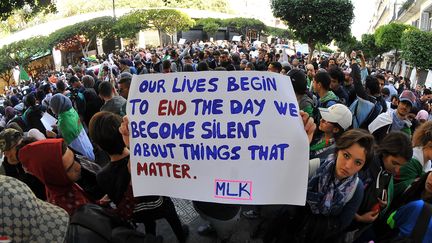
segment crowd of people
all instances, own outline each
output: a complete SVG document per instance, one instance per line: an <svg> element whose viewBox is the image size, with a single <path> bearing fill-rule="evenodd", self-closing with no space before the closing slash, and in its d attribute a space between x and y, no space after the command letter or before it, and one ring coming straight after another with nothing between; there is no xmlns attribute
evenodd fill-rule
<svg viewBox="0 0 432 243"><path fill-rule="evenodd" d="M280 73L290 77L309 141L309 174L306 204L302 206L283 205L271 206L257 206L251 210L242 210L242 206L193 201L194 209L209 223L196 229L202 235L214 232L222 242L228 242L240 218L262 220L252 236L267 242L389 242L411 240L415 242L432 242L432 223L430 219L432 198L432 126L431 115L432 91L420 85L412 86L410 80L388 71L370 67L361 51L354 51L346 55L314 56L310 58L300 53L288 55L285 49L276 49L274 45L255 45L247 41L215 43L198 41L180 45L119 51L90 60L84 59L59 71L50 70L26 83L8 89L0 111L0 149L4 156L1 168L0 213L0 237L6 237L13 242L136 242L161 242L164 236L156 236L156 219L166 219L179 242L187 242L189 231L188 225L182 225L171 198L163 196L146 196L134 198L131 183L128 121L125 110L133 74L254 70ZM57 123L49 128L40 121L46 112L57 119ZM145 225L145 233L135 230L138 224Z"/></svg>

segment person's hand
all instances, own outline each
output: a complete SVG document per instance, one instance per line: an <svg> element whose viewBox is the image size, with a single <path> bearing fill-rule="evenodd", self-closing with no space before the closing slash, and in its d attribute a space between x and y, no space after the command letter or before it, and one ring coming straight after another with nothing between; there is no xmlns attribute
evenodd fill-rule
<svg viewBox="0 0 432 243"><path fill-rule="evenodd" d="M121 134L124 142L128 149L130 147L129 136L129 121L127 116L124 116L120 128L119 126L119 131Z"/></svg>
<svg viewBox="0 0 432 243"><path fill-rule="evenodd" d="M58 135L54 132L49 130L46 130L46 137L49 138L56 138L57 136Z"/></svg>
<svg viewBox="0 0 432 243"><path fill-rule="evenodd" d="M370 211L362 215L360 215L356 214L356 220L360 222L366 223L370 223L374 222L377 218L379 214L379 211L377 210L373 211Z"/></svg>
<svg viewBox="0 0 432 243"><path fill-rule="evenodd" d="M377 198L379 203L380 207L383 208L387 207L388 202L386 201L384 201L379 198Z"/></svg>
<svg viewBox="0 0 432 243"><path fill-rule="evenodd" d="M309 114L303 111L300 111L300 114L302 118L304 126L304 128L306 132L308 137L309 143L312 141L313 136L316 129L316 124L314 123L314 119L308 115Z"/></svg>
<svg viewBox="0 0 432 243"><path fill-rule="evenodd" d="M107 194L99 200L99 204L104 205L106 205L110 203L111 201L108 195Z"/></svg>

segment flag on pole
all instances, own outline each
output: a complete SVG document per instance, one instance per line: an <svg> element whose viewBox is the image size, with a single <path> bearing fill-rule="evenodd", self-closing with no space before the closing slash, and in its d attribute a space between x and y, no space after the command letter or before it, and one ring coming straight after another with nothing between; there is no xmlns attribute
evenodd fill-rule
<svg viewBox="0 0 432 243"><path fill-rule="evenodd" d="M20 72L19 76L19 80L29 81L30 80L29 76L23 67L20 64L19 68Z"/></svg>

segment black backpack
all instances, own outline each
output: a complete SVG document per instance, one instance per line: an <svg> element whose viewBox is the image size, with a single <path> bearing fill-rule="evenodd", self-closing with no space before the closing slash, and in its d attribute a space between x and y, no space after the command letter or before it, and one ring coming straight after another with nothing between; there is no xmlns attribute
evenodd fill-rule
<svg viewBox="0 0 432 243"><path fill-rule="evenodd" d="M94 204L86 204L76 210L76 212L71 217L69 226L65 242L70 243L147 243L161 243L161 240L151 235L147 235L137 231L132 226L132 225L122 220L116 215L106 209Z"/></svg>

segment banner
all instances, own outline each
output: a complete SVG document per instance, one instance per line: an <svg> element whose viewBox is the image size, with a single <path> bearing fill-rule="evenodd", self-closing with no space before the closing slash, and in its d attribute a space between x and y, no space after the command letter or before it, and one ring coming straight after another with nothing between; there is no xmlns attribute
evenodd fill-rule
<svg viewBox="0 0 432 243"><path fill-rule="evenodd" d="M269 72L243 71L228 72L222 71L210 71L206 72L133 75L127 108L130 125L131 170L134 196L159 195L208 202L244 204L280 204L305 205L308 171L308 141L299 112L297 101L289 77Z"/></svg>

